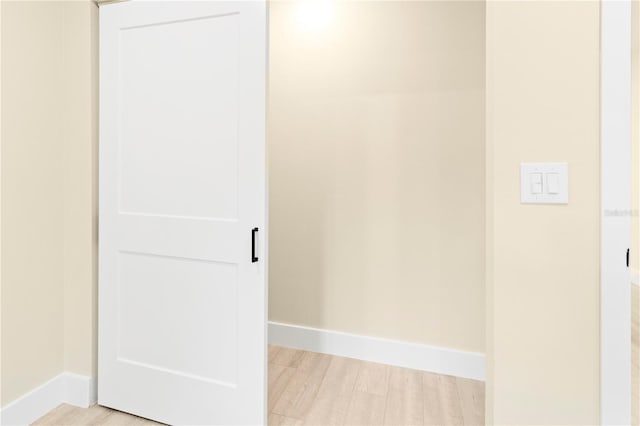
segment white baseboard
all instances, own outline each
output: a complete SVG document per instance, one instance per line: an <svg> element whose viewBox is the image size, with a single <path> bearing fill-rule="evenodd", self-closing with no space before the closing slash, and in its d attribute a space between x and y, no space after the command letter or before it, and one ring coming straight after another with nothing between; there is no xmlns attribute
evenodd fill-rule
<svg viewBox="0 0 640 426"><path fill-rule="evenodd" d="M97 400L96 390L94 385L94 381L91 377L70 373L64 373L66 384L66 391L65 402L72 405L85 408L95 404Z"/></svg>
<svg viewBox="0 0 640 426"><path fill-rule="evenodd" d="M640 286L640 271L634 269L630 269L631 279L631 283L636 285L639 286Z"/></svg>
<svg viewBox="0 0 640 426"><path fill-rule="evenodd" d="M293 325L274 322L269 322L269 339L270 344L341 356L402 367L479 380L485 380L485 357L482 353L466 352L452 349L398 341Z"/></svg>
<svg viewBox="0 0 640 426"><path fill-rule="evenodd" d="M70 373L62 373L4 407L0 411L0 425L6 426L13 425L28 425L63 403L67 403L73 405L86 408L96 402L93 379L89 377Z"/></svg>

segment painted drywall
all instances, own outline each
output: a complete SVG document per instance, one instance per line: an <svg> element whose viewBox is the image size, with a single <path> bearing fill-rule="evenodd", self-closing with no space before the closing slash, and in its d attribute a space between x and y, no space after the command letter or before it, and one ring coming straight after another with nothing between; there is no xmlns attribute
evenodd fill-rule
<svg viewBox="0 0 640 426"><path fill-rule="evenodd" d="M98 8L91 0L60 2L64 10L63 49L64 71L64 113L63 180L64 202L63 208L64 298L65 314L64 319L65 371L96 377L97 371L97 213L98 105Z"/></svg>
<svg viewBox="0 0 640 426"><path fill-rule="evenodd" d="M95 57L97 53L95 33L96 5L88 1L2 2L2 44L1 49L2 91L1 172L2 226L1 351L0 404L4 406L64 371L87 375L95 371L95 252L95 199L96 91Z"/></svg>
<svg viewBox="0 0 640 426"><path fill-rule="evenodd" d="M60 62L62 25L60 7L54 2L3 2L2 6L2 189L2 378L1 385L3 406L62 371L64 362L63 337L63 261L62 250L63 190L62 133L60 104L62 67Z"/></svg>
<svg viewBox="0 0 640 426"><path fill-rule="evenodd" d="M599 102L599 2L577 1L531 2L496 2L487 3L487 212L488 219L487 270L487 424L599 424L600 357L599 322L600 303L599 262L600 183ZM519 201L519 163L524 161L568 161L570 177L570 204L563 206L521 205Z"/></svg>
<svg viewBox="0 0 640 426"><path fill-rule="evenodd" d="M270 3L270 31L268 141L270 193L270 319L274 321L478 352L484 351L484 234L485 230L484 149L485 20L484 2L279 2Z"/></svg>

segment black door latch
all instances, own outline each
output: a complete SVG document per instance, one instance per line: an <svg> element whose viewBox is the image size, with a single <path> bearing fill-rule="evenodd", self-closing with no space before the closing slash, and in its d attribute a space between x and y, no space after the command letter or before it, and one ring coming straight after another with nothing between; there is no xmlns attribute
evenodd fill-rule
<svg viewBox="0 0 640 426"><path fill-rule="evenodd" d="M258 227L252 229L251 234L252 232L252 245L251 262L254 263L258 261L259 260L256 254L256 235L258 231Z"/></svg>
<svg viewBox="0 0 640 426"><path fill-rule="evenodd" d="M630 265L630 249L627 249L626 256L626 267L628 268Z"/></svg>

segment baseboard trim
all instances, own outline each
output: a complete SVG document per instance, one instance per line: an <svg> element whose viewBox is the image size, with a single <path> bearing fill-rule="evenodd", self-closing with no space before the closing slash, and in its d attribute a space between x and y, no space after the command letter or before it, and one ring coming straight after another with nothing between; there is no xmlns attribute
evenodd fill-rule
<svg viewBox="0 0 640 426"><path fill-rule="evenodd" d="M633 269L630 270L631 279L631 283L636 285L639 286L640 286L640 271Z"/></svg>
<svg viewBox="0 0 640 426"><path fill-rule="evenodd" d="M402 367L479 380L485 380L485 357L482 353L466 352L452 349L385 339L334 331L274 322L269 322L269 343L275 345L352 358Z"/></svg>
<svg viewBox="0 0 640 426"><path fill-rule="evenodd" d="M96 403L94 382L91 377L70 373L62 373L41 385L4 407L0 411L0 425L7 426L12 425L28 425L63 403L66 403L85 408Z"/></svg>
<svg viewBox="0 0 640 426"><path fill-rule="evenodd" d="M94 385L94 381L91 377L80 375L73 373L64 373L66 383L65 390L66 394L64 402L76 406L85 408L95 404L97 400L96 390Z"/></svg>

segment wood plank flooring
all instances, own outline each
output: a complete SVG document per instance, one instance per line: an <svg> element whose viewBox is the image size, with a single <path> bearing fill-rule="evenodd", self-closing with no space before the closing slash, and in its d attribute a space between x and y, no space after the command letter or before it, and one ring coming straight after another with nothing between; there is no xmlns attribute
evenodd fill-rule
<svg viewBox="0 0 640 426"><path fill-rule="evenodd" d="M333 425L484 425L484 384L481 382L345 358L275 346L270 346L268 370L268 422L269 426L304 425L328 426ZM34 423L36 425L115 425L119 426L140 425L158 425L151 421L99 406L83 409L63 404Z"/></svg>

